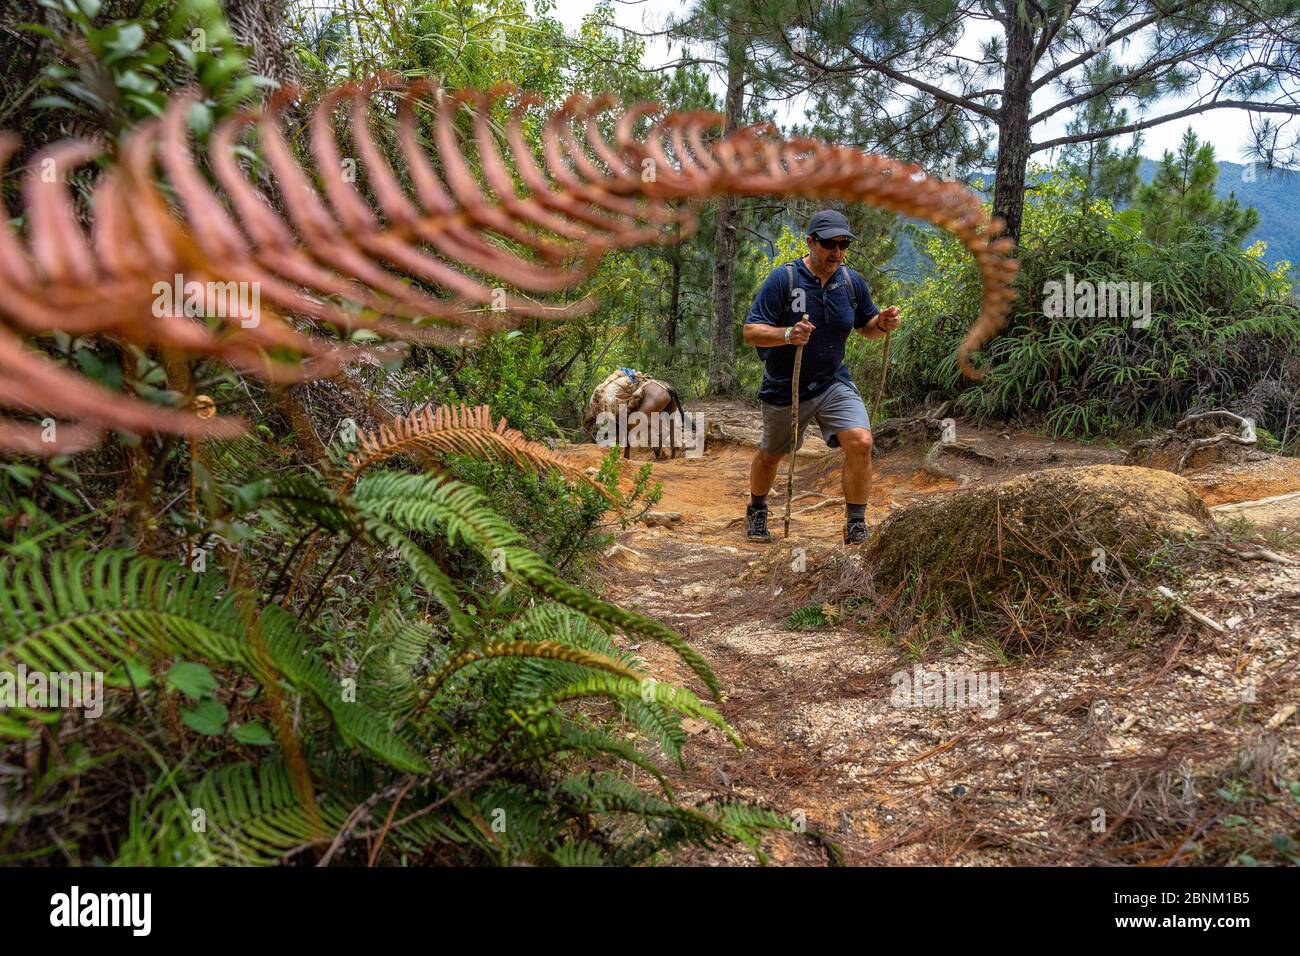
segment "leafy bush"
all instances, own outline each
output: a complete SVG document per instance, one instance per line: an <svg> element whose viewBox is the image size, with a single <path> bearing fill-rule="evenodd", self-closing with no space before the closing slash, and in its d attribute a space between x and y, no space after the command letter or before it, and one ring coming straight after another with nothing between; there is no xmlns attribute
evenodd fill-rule
<svg viewBox="0 0 1300 956"><path fill-rule="evenodd" d="M1041 169L1027 204L1020 249L1019 295L1005 332L982 350L988 376L976 385L963 381L954 365L954 350L978 310L979 286L974 265L956 243L931 234L924 245L935 269L906 300L890 381L895 405L922 401L933 389L958 397L960 410L978 421L1041 422L1052 435L1090 436L1126 427L1171 425L1187 413L1218 406L1252 416L1290 449L1300 440L1300 415L1294 399L1300 385L1300 316L1283 263L1271 271L1263 264L1261 243L1245 249L1221 242L1215 235L1190 231L1179 241L1156 245L1144 237L1140 211L1115 212L1105 200L1093 200L1082 213L1071 199L1082 186L1059 170L1046 176ZM1150 327L1133 328L1132 317L1051 315L1049 282L1063 282L1068 272L1079 282L1151 283Z"/></svg>
<svg viewBox="0 0 1300 956"><path fill-rule="evenodd" d="M39 81L46 94L32 102L35 109L54 111L65 122L71 115L79 125L100 126L116 134L141 121L160 116L170 92L191 84L199 88L206 97L192 107L190 121L195 130L206 133L215 117L247 103L258 88L270 84L250 71L245 52L236 42L218 0L153 0L131 5L131 9L99 0L39 0L44 23L28 22L19 26L64 54L45 65Z"/></svg>
<svg viewBox="0 0 1300 956"><path fill-rule="evenodd" d="M619 446L610 449L591 485L568 485L558 473L541 474L526 472L499 463L475 458L459 458L452 463L451 473L484 490L492 507L515 526L528 529L529 538L536 550L560 571L575 577L584 577L593 556L608 546L613 537L602 529L611 509L610 496L619 501L618 522L625 527L655 505L663 494L660 483L650 484L652 466L647 462L637 471L631 491L623 495L617 490L622 458Z"/></svg>

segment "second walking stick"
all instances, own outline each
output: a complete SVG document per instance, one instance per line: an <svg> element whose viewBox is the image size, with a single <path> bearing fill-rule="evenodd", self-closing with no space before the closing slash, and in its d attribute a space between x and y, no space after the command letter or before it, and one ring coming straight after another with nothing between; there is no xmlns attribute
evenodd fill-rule
<svg viewBox="0 0 1300 956"><path fill-rule="evenodd" d="M801 364L804 346L799 344L796 349L793 368L792 381L792 424L790 454L790 460L787 479L787 496L784 523L784 539L789 537L796 452L798 444L799 416L798 412L799 404L799 381ZM807 321L809 316L804 315L802 320Z"/></svg>

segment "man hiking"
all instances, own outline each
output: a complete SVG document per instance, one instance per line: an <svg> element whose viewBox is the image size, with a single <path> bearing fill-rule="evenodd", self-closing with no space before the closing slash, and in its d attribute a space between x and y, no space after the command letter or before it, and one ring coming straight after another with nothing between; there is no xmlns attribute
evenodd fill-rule
<svg viewBox="0 0 1300 956"><path fill-rule="evenodd" d="M762 410L762 440L751 466L751 501L747 509L747 535L750 540L769 541L766 498L782 461L791 448L793 367L797 346L805 345L799 378L798 445L802 445L807 423L814 417L828 446L844 448L842 483L847 514L844 543L861 544L869 535L865 514L871 486L871 425L863 400L843 360L848 335L854 331L867 338L877 338L899 326L898 307L876 309L864 277L843 264L848 247L855 238L843 213L825 209L812 216L807 232L808 255L777 267L765 280L744 323L743 342L755 346L766 367L759 394Z"/></svg>

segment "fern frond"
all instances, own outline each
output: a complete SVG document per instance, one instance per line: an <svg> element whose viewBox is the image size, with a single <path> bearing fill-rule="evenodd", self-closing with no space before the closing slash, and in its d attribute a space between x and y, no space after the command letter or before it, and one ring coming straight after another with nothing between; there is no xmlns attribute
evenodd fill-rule
<svg viewBox="0 0 1300 956"><path fill-rule="evenodd" d="M443 607L449 615L449 626L454 634L463 638L470 638L478 630L474 620L463 609L458 591L452 580L422 548L412 541L399 529L388 523L363 513L362 525L367 535L374 540L396 551L414 574L416 578Z"/></svg>
<svg viewBox="0 0 1300 956"><path fill-rule="evenodd" d="M247 626L231 594L216 575L195 574L186 567L115 551L92 553L69 551L49 554L47 568L32 560L0 567L0 623L5 637L0 646L0 668L9 668L19 661L34 669L54 671L108 671L137 654L136 647L158 654L192 654L224 663L248 664L248 648L241 639Z"/></svg>
<svg viewBox="0 0 1300 956"><path fill-rule="evenodd" d="M679 815L667 818L643 837L618 848L609 861L616 865L633 865L660 857L674 847L686 844L706 847L733 840L747 847L761 864L767 864L767 856L760 850L763 833L771 831L790 831L793 825L788 818L775 812L738 804L728 803L699 806L692 811L694 816Z"/></svg>
<svg viewBox="0 0 1300 956"><path fill-rule="evenodd" d="M193 811L201 811L204 827L196 836L197 850L189 865L271 865L279 862L286 852L315 839L311 824L298 801L290 774L281 760L266 760L258 768L242 763L223 767L207 774L189 793L182 820L187 823L198 818ZM320 815L331 835L341 828L347 817L347 810L328 796L319 802Z"/></svg>
<svg viewBox="0 0 1300 956"><path fill-rule="evenodd" d="M565 606L547 603L528 609L502 632L503 637L512 640L546 639L582 648L618 660L638 681L649 676L633 652L618 650L608 633L586 616ZM506 707L517 711L526 710L532 703L588 676L582 668L556 661L526 660L508 676L508 686L501 695ZM683 767L682 749L688 738L681 726L680 716L651 699L637 698L616 700L623 714L640 733L657 742L666 755Z"/></svg>
<svg viewBox="0 0 1300 956"><path fill-rule="evenodd" d="M617 648L608 632L580 613L562 605L546 603L528 609L506 627L501 636L507 640L550 640L588 650L615 659L640 679L648 676L634 654ZM508 686L503 695L506 706L516 710L525 709L530 703L582 678L585 674L580 668L559 662L531 660L525 661L509 675ZM680 717L655 702L639 699L617 701L625 716L639 732L656 741L667 756L683 766L682 749L688 737L680 724Z"/></svg>
<svg viewBox="0 0 1300 956"><path fill-rule="evenodd" d="M706 721L721 730L738 749L743 749L743 742L739 736L720 714L701 702L689 689L650 679L634 679L599 672L562 688L550 697L555 703L595 696L624 700L651 700L681 715ZM541 716L544 712L544 704L539 704L531 710L530 716Z"/></svg>
<svg viewBox="0 0 1300 956"><path fill-rule="evenodd" d="M659 768L628 741L620 740L601 730L584 728L573 724L565 724L557 736L538 745L538 749L527 751L532 755L573 753L585 757L614 756L643 770L656 780L668 799L673 799L673 790L667 779Z"/></svg>
<svg viewBox="0 0 1300 956"><path fill-rule="evenodd" d="M604 852L601 847L588 841L580 841L559 847L551 856L556 865L567 867L592 867L601 866L604 862Z"/></svg>
<svg viewBox="0 0 1300 956"><path fill-rule="evenodd" d="M428 680L429 694L435 693L445 680L458 670L476 662L493 658L514 657L539 658L561 661L626 677L632 680L639 680L641 676L635 671L606 656L585 651L562 644L551 642L514 641L493 643L479 649L464 652L454 658Z"/></svg>
<svg viewBox="0 0 1300 956"><path fill-rule="evenodd" d="M690 808L659 798L612 774L601 773L568 777L561 786L562 795L587 812L603 814L630 814L644 820L655 821L644 836L617 848L607 861L619 866L638 863L684 842L707 847L731 839L746 845L763 862L767 861L758 847L763 831L789 828L789 821L780 814L736 804Z"/></svg>
<svg viewBox="0 0 1300 956"><path fill-rule="evenodd" d="M523 546L523 536L490 508L484 494L479 489L441 476L385 472L365 476L358 481L352 499L357 508L379 521L410 529L445 534L450 542L464 541L488 561L503 562L505 576L519 580L556 601L604 625L665 644L674 650L706 684L716 697L721 690L705 659L678 634L654 619L604 602L563 580L539 555Z"/></svg>
<svg viewBox="0 0 1300 956"><path fill-rule="evenodd" d="M423 668L426 658L430 658L432 667L440 667L446 660L446 648L435 640L435 624L428 620L417 622L407 620L391 608L381 615L371 628L368 636L369 646L363 654L358 685L363 697L388 715L398 715L408 711L419 701L417 672Z"/></svg>
<svg viewBox="0 0 1300 956"><path fill-rule="evenodd" d="M494 425L489 407L485 405L475 406L440 406L435 410L428 406L381 426L377 432L359 432L358 439L360 450L347 457L350 470L341 477L340 489L346 491L366 469L397 455L420 449L445 454L463 454L480 458L512 461L522 469L543 472L554 467L571 480L591 485L607 496L609 492L544 445L530 440L517 430L508 427L504 418Z"/></svg>
<svg viewBox="0 0 1300 956"><path fill-rule="evenodd" d="M442 534L451 544L464 543L492 560L495 556L492 549L524 543L525 539L509 522L492 509L484 493L474 486L440 475L381 472L367 475L360 479L352 492L351 500L358 510L407 531Z"/></svg>
<svg viewBox="0 0 1300 956"><path fill-rule="evenodd" d="M707 661L679 634L653 618L603 601L564 580L539 556L523 548L508 546L500 548L509 570L534 588L561 603L612 629L621 630L628 635L656 641L672 649L704 683L715 697L720 697L721 689Z"/></svg>
<svg viewBox="0 0 1300 956"><path fill-rule="evenodd" d="M389 724L357 699L316 655L307 650L305 636L298 631L296 618L273 605L263 612L260 623L278 671L285 676L290 686L301 692L308 692L331 717L334 725L347 743L365 750L399 770L418 773L428 771L428 764L403 737L393 732Z"/></svg>
<svg viewBox="0 0 1300 956"><path fill-rule="evenodd" d="M306 528L317 525L324 530L336 532L343 531L365 537L396 551L408 565L418 580L447 611L451 628L459 636L468 637L475 632L474 622L463 610L459 593L451 579L426 552L407 537L401 529L357 505L354 499L328 489L311 478L288 477L266 486L262 500L271 503L293 521Z"/></svg>
<svg viewBox="0 0 1300 956"><path fill-rule="evenodd" d="M528 607L508 622L500 632L500 640L548 640L614 657L631 668L636 656L615 647L608 633L585 616L565 606L546 602Z"/></svg>
<svg viewBox="0 0 1300 956"><path fill-rule="evenodd" d="M714 135L723 118L703 112L675 113L640 126L658 108L640 103L602 123L614 100L574 95L543 119L540 157L524 132L537 98L520 95L503 130L492 119L508 89L443 93L433 83L385 76L364 84L346 84L326 93L311 115L311 170L296 162L281 114L298 91L283 88L264 111L233 114L214 129L203 165L192 153L186 119L197 93L173 96L159 121L133 128L92 188L90 235L83 228L67 173L98 159L104 147L79 141L56 143L30 158L24 183L23 229L0 225L0 401L5 407L65 420L50 443L33 421L0 418L0 448L49 455L85 448L110 429L228 436L242 423L160 408L99 386L26 348L25 339L59 329L74 337L100 334L149 352L211 357L272 381L290 382L332 373L355 353L302 330L314 322L349 331L360 326L444 346L471 345L483 334L534 318L561 319L590 312L592 301L565 302L556 295L585 281L607 251L688 237L696 224L689 200L752 195L831 197L919 217L957 235L976 261L983 284L982 310L958 352L957 364L974 377L968 357L1001 328L1013 291L1012 242L970 189L932 177L918 166L802 137L782 141L771 124ZM278 212L236 156L252 130L286 212ZM405 170L394 169L370 131L372 102L394 114ZM200 315L158 306L157 280L181 275L187 299L193 286ZM227 307L231 282L261 290L257 316ZM367 175L360 185L339 174L344 154L356 155ZM417 130L431 116L436 155L426 155ZM16 136L0 136L0 170L18 148ZM335 131L350 127L353 145L341 149Z"/></svg>
<svg viewBox="0 0 1300 956"><path fill-rule="evenodd" d="M829 622L821 604L811 604L798 608L787 617L786 627L791 630L807 630L820 628L828 626Z"/></svg>
<svg viewBox="0 0 1300 956"><path fill-rule="evenodd" d="M273 481L268 481L258 487L251 503L256 504L267 503L272 505L295 524L305 529L318 524L322 530L332 532L345 531L358 532L362 530L360 519L346 497L337 493L312 477L296 475L281 477Z"/></svg>
<svg viewBox="0 0 1300 956"><path fill-rule="evenodd" d="M687 733L682 729L680 716L656 701L647 702L644 698L633 700L624 698L618 701L627 719L642 733L656 741L665 754L685 770L683 751L688 739Z"/></svg>
<svg viewBox="0 0 1300 956"><path fill-rule="evenodd" d="M0 567L0 623L4 637L0 647L0 671L12 671L18 662L42 672L105 672L140 657L184 656L237 667L260 678L268 673L281 675L292 689L311 695L331 717L343 737L398 768L413 771L428 769L424 761L363 704L344 701L340 682L307 646L294 617L275 607L266 608L251 621L240 608L240 594L215 574L192 572L185 566L110 550L96 554L70 551L50 554L47 568L32 560ZM263 636L271 661L259 660L247 636L252 626ZM16 729L0 723L0 735ZM29 712L15 711L19 717L35 716Z"/></svg>
<svg viewBox="0 0 1300 956"><path fill-rule="evenodd" d="M634 654L617 648L608 632L582 614L562 605L544 602L524 610L499 633L502 641L547 641L594 653L615 661L629 673L641 677L643 669ZM514 671L504 699L509 706L521 706L585 675L583 668L558 661L535 660L526 660Z"/></svg>

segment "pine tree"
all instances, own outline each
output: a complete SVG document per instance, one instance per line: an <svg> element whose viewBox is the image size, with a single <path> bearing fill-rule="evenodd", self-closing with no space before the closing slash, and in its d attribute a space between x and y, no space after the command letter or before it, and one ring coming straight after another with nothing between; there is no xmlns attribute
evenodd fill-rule
<svg viewBox="0 0 1300 956"><path fill-rule="evenodd" d="M809 93L857 133L851 141L896 157L925 161L936 154L965 168L973 151L987 152L981 163L994 165L993 212L1005 219L1010 235L1019 237L1030 158L1061 147L1140 132L1193 115L1228 109L1249 111L1261 132L1270 116L1279 122L1297 111L1296 37L1300 36L1300 4L1293 0L1210 3L1155 0L881 0L726 0L728 11L749 29L752 74L780 95ZM1096 98L1130 111L1130 121L1053 136L1053 123ZM1290 163L1293 151L1261 143L1256 158ZM1115 65L1105 83L1093 83L1089 67L1105 55ZM1210 89L1217 93L1186 103L1192 92Z"/></svg>
<svg viewBox="0 0 1300 956"><path fill-rule="evenodd" d="M1153 180L1139 191L1136 206L1143 212L1143 229L1148 238L1157 243L1164 244L1207 236L1232 245L1240 244L1259 224L1258 212L1254 208L1241 206L1232 192L1226 200L1219 200L1214 193L1218 170L1213 145L1206 143L1202 144L1190 126L1184 136L1177 155L1167 150Z"/></svg>
<svg viewBox="0 0 1300 956"><path fill-rule="evenodd" d="M1116 205L1126 204L1132 200L1140 184L1140 148L1143 138L1139 132L1126 148L1117 148L1109 139L1088 139L1065 146L1062 158L1067 169L1085 183L1079 198L1084 209L1094 199L1105 199ZM1073 135L1126 126L1129 122L1128 110L1116 107L1108 97L1099 96L1087 101L1078 111L1067 127L1067 134ZM1118 78L1123 69L1104 53L1095 63L1087 68L1088 82L1099 89Z"/></svg>

